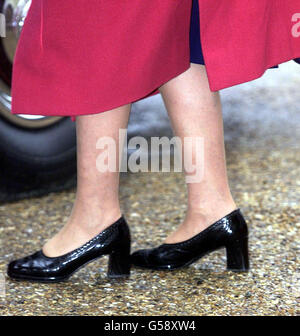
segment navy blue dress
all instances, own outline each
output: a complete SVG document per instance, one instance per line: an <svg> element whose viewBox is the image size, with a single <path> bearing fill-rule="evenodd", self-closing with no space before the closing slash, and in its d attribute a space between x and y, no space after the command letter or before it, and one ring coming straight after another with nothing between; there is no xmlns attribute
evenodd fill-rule
<svg viewBox="0 0 300 336"><path fill-rule="evenodd" d="M193 63L201 64L205 65L202 51L200 35L199 18L199 9L198 0L193 0L192 5L191 19L190 26L190 62Z"/></svg>

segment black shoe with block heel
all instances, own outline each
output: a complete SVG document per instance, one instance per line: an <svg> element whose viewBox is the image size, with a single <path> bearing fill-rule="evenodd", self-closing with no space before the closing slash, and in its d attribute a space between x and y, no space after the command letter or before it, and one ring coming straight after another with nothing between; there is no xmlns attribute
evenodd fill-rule
<svg viewBox="0 0 300 336"><path fill-rule="evenodd" d="M110 278L115 278L128 277L130 274L130 231L123 214L119 219L92 239L80 247L66 254L56 257L49 257L45 255L42 250L23 258L11 262L8 266L7 273L9 277L18 280L26 280L42 282L57 282L66 280L75 272L86 264L105 255L109 255L109 262L107 276Z"/></svg>
<svg viewBox="0 0 300 336"><path fill-rule="evenodd" d="M236 209L193 237L185 241L171 244L163 244L155 248L150 249L138 250L131 255L131 260L132 264L139 267L157 270L172 270L188 266L210 252L214 251L221 248L225 248L227 255L227 269L234 271L247 271L249 268L248 245L248 230L246 222L240 210Z"/></svg>

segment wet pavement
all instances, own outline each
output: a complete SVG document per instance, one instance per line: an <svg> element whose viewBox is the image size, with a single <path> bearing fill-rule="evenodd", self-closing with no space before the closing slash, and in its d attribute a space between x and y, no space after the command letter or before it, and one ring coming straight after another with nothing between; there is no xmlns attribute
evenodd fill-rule
<svg viewBox="0 0 300 336"><path fill-rule="evenodd" d="M248 273L233 273L225 270L225 251L221 250L206 256L188 268L170 272L147 271L133 268L130 279L119 282L106 279L107 257L90 264L73 275L68 282L56 284L40 284L25 282L16 282L3 277L8 260L39 250L44 241L52 236L68 218L75 195L74 190L21 201L0 206L0 315L300 315L300 303L299 235L300 223L300 67L290 62L280 66L280 70L270 70L258 80L222 91L228 172L233 193L249 224L251 269ZM183 174L173 173L122 173L120 191L122 209L131 227L133 244L132 250L159 245L167 234L179 224L184 217L186 192ZM167 117L161 99L159 95L134 104L129 129L129 135L159 136L171 134Z"/></svg>

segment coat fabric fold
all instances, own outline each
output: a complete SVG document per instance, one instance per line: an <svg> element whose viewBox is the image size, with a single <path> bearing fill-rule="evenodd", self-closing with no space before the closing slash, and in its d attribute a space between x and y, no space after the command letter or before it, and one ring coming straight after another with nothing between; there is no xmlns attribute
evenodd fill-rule
<svg viewBox="0 0 300 336"><path fill-rule="evenodd" d="M33 114L49 116L73 116L100 113L157 94L160 86L190 68L190 54L189 35L192 0L112 0L108 1L90 0L76 0L76 7L73 0L33 0L23 27L14 60L12 83L12 114ZM269 68L292 59L300 58L300 0L217 0L197 0L199 10L201 43L210 89L215 91L258 78Z"/></svg>

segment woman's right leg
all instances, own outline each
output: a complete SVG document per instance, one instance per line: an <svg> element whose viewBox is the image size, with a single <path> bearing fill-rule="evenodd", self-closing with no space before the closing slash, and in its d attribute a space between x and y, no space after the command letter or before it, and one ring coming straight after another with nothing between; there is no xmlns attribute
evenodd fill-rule
<svg viewBox="0 0 300 336"><path fill-rule="evenodd" d="M51 239L47 242L43 248L44 254L50 257L55 257L71 251L79 247L99 233L118 219L121 215L118 191L119 193L119 155L118 148L119 140L123 141L123 139L119 139L119 129L126 129L132 104L128 104L115 109L94 115L78 116L76 121L77 141L77 189L75 202L72 209L70 217L64 227ZM109 137L115 141L116 147L116 161L117 167L116 171L100 172L96 166L96 160L101 151L95 147L97 142L100 137Z"/></svg>

